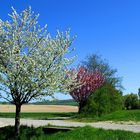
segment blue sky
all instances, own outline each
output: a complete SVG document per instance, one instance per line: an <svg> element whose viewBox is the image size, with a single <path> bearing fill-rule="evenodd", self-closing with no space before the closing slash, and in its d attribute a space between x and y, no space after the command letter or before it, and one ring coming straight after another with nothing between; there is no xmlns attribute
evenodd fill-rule
<svg viewBox="0 0 140 140"><path fill-rule="evenodd" d="M140 0L4 0L0 2L0 17L3 21L8 18L7 14L11 12L11 5L19 12L31 5L33 11L40 14L39 21L39 25L44 25L47 23L49 32L54 35L57 29L64 31L69 28L71 28L71 35L78 35L73 45L76 49L75 54L79 55L75 64L77 64L87 56L88 54L97 53L103 56L103 58L107 59L110 65L114 68L118 68L118 76L124 77L122 83L125 89L124 94L132 92L137 93L137 91L140 86L140 63L139 65L140 57ZM59 94L58 98L67 98L70 96L60 96Z"/></svg>

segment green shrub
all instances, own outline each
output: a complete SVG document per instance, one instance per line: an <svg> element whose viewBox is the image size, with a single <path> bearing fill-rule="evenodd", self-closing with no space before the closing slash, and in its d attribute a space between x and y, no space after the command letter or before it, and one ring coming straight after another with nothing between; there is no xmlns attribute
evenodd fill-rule
<svg viewBox="0 0 140 140"><path fill-rule="evenodd" d="M20 136L19 140L30 140L34 138L34 136L37 140L40 136L43 136L44 135L44 131L43 133L41 126L40 128L34 128L32 125L31 127L25 126L21 126L20 132ZM12 126L5 126L7 127L0 128L0 140L15 140L14 133L14 127Z"/></svg>
<svg viewBox="0 0 140 140"><path fill-rule="evenodd" d="M127 110L132 109L139 109L140 107L140 102L138 98L137 94L136 94L130 93L132 94L128 94L124 96L124 105Z"/></svg>
<svg viewBox="0 0 140 140"><path fill-rule="evenodd" d="M88 115L97 116L97 117L103 115L103 114L107 114L115 111L120 110L123 108L123 99L120 91L116 90L113 86L109 85L104 85L104 86L97 90L92 95L87 102L85 106L82 111L82 113L87 115L88 113Z"/></svg>

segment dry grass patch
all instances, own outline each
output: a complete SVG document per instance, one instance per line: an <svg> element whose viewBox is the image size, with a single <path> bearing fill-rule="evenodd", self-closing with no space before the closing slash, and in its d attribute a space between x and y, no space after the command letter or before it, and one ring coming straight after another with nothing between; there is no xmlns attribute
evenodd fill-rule
<svg viewBox="0 0 140 140"><path fill-rule="evenodd" d="M23 105L21 111L22 112L76 112L78 111L78 107L74 106L57 105ZM13 105L0 105L0 112L15 112L15 106Z"/></svg>

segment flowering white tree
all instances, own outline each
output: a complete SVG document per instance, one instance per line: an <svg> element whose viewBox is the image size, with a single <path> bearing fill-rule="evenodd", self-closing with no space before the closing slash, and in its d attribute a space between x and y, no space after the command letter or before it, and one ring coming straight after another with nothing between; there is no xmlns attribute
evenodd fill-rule
<svg viewBox="0 0 140 140"><path fill-rule="evenodd" d="M0 96L16 106L15 125L15 132L16 136L19 136L20 120L20 116L21 106L26 103L27 103L33 99L37 99L46 96L52 96L56 92L67 92L71 89L66 88L75 82L75 87L77 84L75 81L76 73L72 73L70 77L66 75L71 73L67 67L73 62L73 58L67 58L66 54L72 51L68 50L74 40L69 37L69 31L64 33L58 32L55 38L52 38L46 31L46 26L42 28L38 25L37 21L38 15L35 15L30 8L23 10L19 15L14 8L11 15L9 15L12 19L8 21L4 21L0 20L0 92L1 90Z"/></svg>

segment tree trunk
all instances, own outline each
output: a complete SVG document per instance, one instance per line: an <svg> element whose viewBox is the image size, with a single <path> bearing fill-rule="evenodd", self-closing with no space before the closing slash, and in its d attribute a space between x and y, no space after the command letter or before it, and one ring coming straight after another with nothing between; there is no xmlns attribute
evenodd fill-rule
<svg viewBox="0 0 140 140"><path fill-rule="evenodd" d="M21 105L16 105L16 109L15 120L15 135L16 139L18 139L20 134L20 117Z"/></svg>
<svg viewBox="0 0 140 140"><path fill-rule="evenodd" d="M81 102L80 104L79 102L79 107L78 114L81 114L82 112L82 110L85 104L85 102Z"/></svg>
<svg viewBox="0 0 140 140"><path fill-rule="evenodd" d="M82 113L81 112L81 104L79 102L79 107L78 114Z"/></svg>

